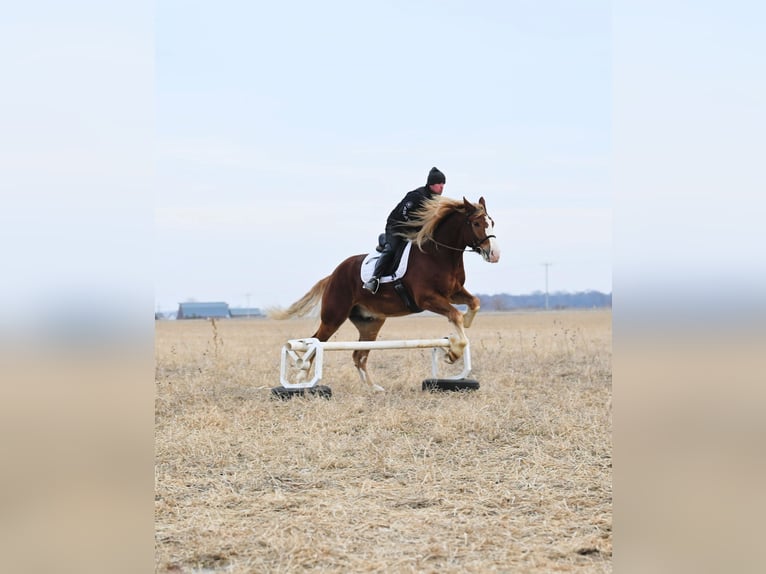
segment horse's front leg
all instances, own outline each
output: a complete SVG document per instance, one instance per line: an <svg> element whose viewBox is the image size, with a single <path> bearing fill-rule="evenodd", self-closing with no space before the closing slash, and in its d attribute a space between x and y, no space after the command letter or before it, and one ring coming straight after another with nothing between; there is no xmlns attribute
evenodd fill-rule
<svg viewBox="0 0 766 574"><path fill-rule="evenodd" d="M457 331L449 336L450 346L447 350L446 361L451 364L461 358L468 343L468 339L465 333L463 315L450 305L451 309L455 312L448 314L448 319L455 327Z"/></svg>
<svg viewBox="0 0 766 574"><path fill-rule="evenodd" d="M451 302L457 304L466 304L468 308L467 309L463 316L463 326L466 328L470 328L473 320L480 308L480 300L469 292L462 286L461 286L459 291L454 294L451 299Z"/></svg>
<svg viewBox="0 0 766 574"><path fill-rule="evenodd" d="M450 335L449 338L450 346L447 348L445 360L451 364L461 358L468 343L468 339L465 333L463 314L456 309L446 297L427 299L418 305L422 308L443 315L454 325L457 332Z"/></svg>

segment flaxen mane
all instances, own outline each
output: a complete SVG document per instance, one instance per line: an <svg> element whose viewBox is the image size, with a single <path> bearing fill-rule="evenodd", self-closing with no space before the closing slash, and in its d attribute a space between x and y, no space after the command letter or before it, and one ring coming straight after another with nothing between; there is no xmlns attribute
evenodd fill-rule
<svg viewBox="0 0 766 574"><path fill-rule="evenodd" d="M441 196L437 196L425 201L420 209L414 213L414 217L409 221L401 224L400 235L412 241L422 250L422 243L433 239L433 234L440 223L451 213L456 212L465 213L465 205L463 200L458 200ZM471 203L479 212L484 212L484 207L480 204Z"/></svg>

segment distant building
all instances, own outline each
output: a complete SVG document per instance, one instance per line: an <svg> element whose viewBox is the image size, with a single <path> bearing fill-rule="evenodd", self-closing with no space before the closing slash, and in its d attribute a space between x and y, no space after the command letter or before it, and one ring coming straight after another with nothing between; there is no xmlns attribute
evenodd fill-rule
<svg viewBox="0 0 766 574"><path fill-rule="evenodd" d="M256 308L230 308L230 316L233 318L261 317L264 317L265 315L260 309Z"/></svg>
<svg viewBox="0 0 766 574"><path fill-rule="evenodd" d="M224 302L187 302L183 303L179 303L176 319L197 319L220 318L229 318L231 316L228 304Z"/></svg>

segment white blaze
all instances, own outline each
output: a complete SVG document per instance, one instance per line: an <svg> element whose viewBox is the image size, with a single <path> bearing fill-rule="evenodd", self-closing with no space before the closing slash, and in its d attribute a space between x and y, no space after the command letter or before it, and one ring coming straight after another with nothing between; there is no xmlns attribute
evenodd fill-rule
<svg viewBox="0 0 766 574"><path fill-rule="evenodd" d="M493 263L498 262L500 257L500 249L498 241L495 237L489 237L488 255L487 260ZM494 228L492 220L487 216L486 219L488 225L487 230L487 235L494 235Z"/></svg>

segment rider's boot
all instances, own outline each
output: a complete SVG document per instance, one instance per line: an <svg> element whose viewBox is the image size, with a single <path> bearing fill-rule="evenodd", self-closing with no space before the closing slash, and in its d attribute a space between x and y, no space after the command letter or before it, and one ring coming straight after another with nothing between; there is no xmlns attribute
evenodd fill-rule
<svg viewBox="0 0 766 574"><path fill-rule="evenodd" d="M379 281L378 277L373 276L367 281L363 284L363 288L369 291L373 294L376 294L379 288Z"/></svg>

